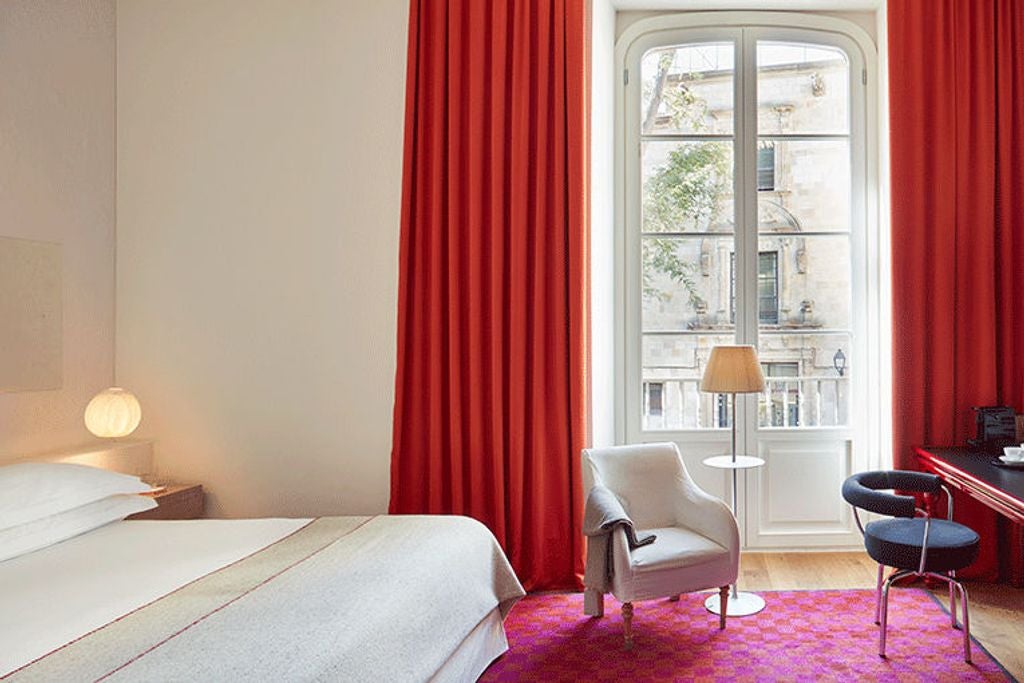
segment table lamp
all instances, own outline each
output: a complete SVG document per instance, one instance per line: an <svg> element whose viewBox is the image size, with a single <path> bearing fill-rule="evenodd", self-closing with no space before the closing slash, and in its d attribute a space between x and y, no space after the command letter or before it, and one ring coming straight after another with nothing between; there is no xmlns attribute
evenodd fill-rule
<svg viewBox="0 0 1024 683"><path fill-rule="evenodd" d="M106 438L120 438L130 435L138 426L141 419L141 407L135 395L119 387L111 387L101 392L92 398L86 408L84 418L87 429L97 437Z"/></svg>
<svg viewBox="0 0 1024 683"><path fill-rule="evenodd" d="M736 393L759 393L765 390L765 382L756 350L753 346L746 345L726 346L713 346L700 386L701 391L731 395L732 406L731 421L731 456L718 456L704 459L704 465L732 471L732 511L735 518L737 511L737 470L758 467L765 463L762 459L752 456L736 456ZM752 593L740 593L734 583L727 605L727 616L744 616L760 612L766 603L760 596ZM708 610L718 615L721 611L720 598L717 594L708 598L705 605Z"/></svg>
<svg viewBox="0 0 1024 683"><path fill-rule="evenodd" d="M756 349L750 345L727 346L720 345L713 348L702 378L700 390L706 392L731 394L732 408L732 458L736 461L736 393L759 393L764 391L765 383Z"/></svg>

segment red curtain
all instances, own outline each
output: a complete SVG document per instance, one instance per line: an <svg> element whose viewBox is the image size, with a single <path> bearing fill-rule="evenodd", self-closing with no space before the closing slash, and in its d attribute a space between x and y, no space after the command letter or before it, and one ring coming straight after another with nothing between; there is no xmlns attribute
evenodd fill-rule
<svg viewBox="0 0 1024 683"><path fill-rule="evenodd" d="M894 387L894 447L897 467L915 468L910 446L961 444L974 433L972 405L1011 405L1020 413L1024 407L1024 3L1019 0L888 0L891 139ZM1016 582L1022 581L1020 530L997 524L996 514L971 501L957 499L957 517L977 530L984 540L980 558L964 575L991 580L1009 573ZM1016 568L1006 565L1013 556Z"/></svg>
<svg viewBox="0 0 1024 683"><path fill-rule="evenodd" d="M493 530L527 590L578 586L583 564L579 454L587 439L589 288L589 99L588 30L585 0L411 0L409 32L398 320L398 360L394 416L390 512L395 513L452 513L473 516Z"/></svg>

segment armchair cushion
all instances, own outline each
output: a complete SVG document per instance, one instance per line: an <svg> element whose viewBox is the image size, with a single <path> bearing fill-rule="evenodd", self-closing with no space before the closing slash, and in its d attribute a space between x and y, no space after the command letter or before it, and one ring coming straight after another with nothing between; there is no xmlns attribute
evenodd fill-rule
<svg viewBox="0 0 1024 683"><path fill-rule="evenodd" d="M648 529L658 536L658 543L633 549L630 554L631 566L632 570L639 573L681 567L687 567L705 563L723 557L728 558L729 550L708 538L687 529L679 527Z"/></svg>

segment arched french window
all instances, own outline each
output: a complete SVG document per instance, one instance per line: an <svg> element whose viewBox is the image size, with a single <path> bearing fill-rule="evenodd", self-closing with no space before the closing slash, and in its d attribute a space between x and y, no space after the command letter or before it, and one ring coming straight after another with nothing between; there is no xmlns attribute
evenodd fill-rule
<svg viewBox="0 0 1024 683"><path fill-rule="evenodd" d="M728 450L728 429L735 418L741 451L765 458L766 466L750 473L740 495L746 545L763 547L840 546L855 542L851 521L838 493L843 478L871 461L867 450L879 427L869 407L879 383L871 358L880 351L870 335L877 334L879 265L874 177L873 87L867 84L875 62L871 40L852 24L828 18L778 13L702 13L661 16L632 24L619 41L618 53L623 72L619 117L622 223L621 292L622 423L626 442L672 440L681 444L689 468L708 489L727 495L724 475L700 465L702 458ZM698 387L712 346L736 343L757 344L768 387L763 394L740 398L735 417L725 396L702 393Z"/></svg>

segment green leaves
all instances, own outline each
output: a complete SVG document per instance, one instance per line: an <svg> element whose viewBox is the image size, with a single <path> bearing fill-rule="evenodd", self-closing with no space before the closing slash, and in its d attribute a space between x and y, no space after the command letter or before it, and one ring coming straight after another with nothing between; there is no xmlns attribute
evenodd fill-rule
<svg viewBox="0 0 1024 683"><path fill-rule="evenodd" d="M715 142L683 143L669 153L668 163L662 166L643 184L643 231L650 232L704 231L718 212L722 198L728 190L729 160L726 144Z"/></svg>
<svg viewBox="0 0 1024 683"><path fill-rule="evenodd" d="M699 295L696 283L693 277L697 268L696 264L684 261L677 252L678 241L667 238L652 238L643 240L643 288L645 297L654 298L665 302L671 298L671 294L658 289L653 283L653 272L657 271L669 276L673 282L680 284L687 293L690 305L695 309L704 304L704 299Z"/></svg>

